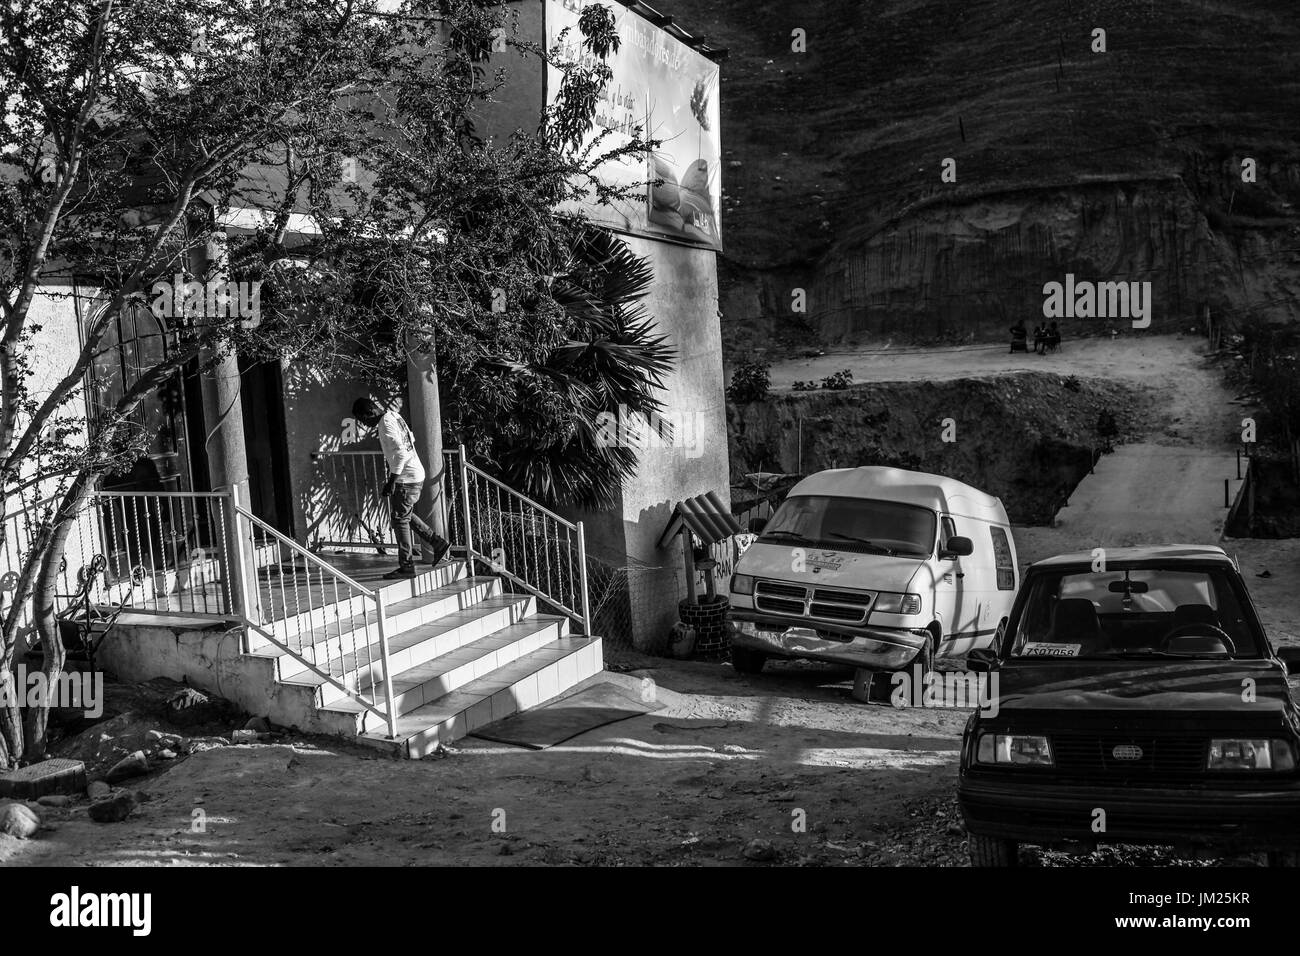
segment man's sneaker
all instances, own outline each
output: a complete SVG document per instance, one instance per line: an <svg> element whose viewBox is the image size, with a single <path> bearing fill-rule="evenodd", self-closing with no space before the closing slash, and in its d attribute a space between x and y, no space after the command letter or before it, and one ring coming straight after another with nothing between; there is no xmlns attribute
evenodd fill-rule
<svg viewBox="0 0 1300 956"><path fill-rule="evenodd" d="M383 579L398 579L413 578L418 575L413 565L403 565L383 575Z"/></svg>
<svg viewBox="0 0 1300 956"><path fill-rule="evenodd" d="M438 544L433 546L434 555L430 562L431 565L436 566L444 559L450 550L451 546L449 542L441 540Z"/></svg>

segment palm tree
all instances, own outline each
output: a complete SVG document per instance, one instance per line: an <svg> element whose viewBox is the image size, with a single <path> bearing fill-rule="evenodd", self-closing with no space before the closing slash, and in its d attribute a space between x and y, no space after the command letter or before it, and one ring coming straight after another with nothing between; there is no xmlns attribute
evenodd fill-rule
<svg viewBox="0 0 1300 956"><path fill-rule="evenodd" d="M495 431L489 454L504 481L543 504L601 509L615 507L623 481L635 474L638 458L634 448L605 446L598 425L601 413L642 415L662 414L664 405L657 395L676 359L676 350L658 332L643 303L654 277L649 261L635 255L624 241L606 230L591 225L580 231L567 262L551 282L550 299L564 312L568 338L531 364L504 362L515 372L512 427Z"/></svg>

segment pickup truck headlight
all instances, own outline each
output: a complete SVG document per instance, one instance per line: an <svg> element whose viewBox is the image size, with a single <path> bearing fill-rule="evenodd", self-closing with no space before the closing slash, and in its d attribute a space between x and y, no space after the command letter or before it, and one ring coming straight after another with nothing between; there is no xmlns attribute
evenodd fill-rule
<svg viewBox="0 0 1300 956"><path fill-rule="evenodd" d="M752 575L738 574L733 574L731 578L730 589L732 593L748 595L752 595L754 590L754 578Z"/></svg>
<svg viewBox="0 0 1300 956"><path fill-rule="evenodd" d="M1039 735L995 734L988 733L980 735L977 746L976 761L983 764L1054 767L1050 743L1047 737Z"/></svg>
<svg viewBox="0 0 1300 956"><path fill-rule="evenodd" d="M1295 756L1289 743L1283 740L1232 738L1211 739L1206 770L1270 770L1287 771L1296 769Z"/></svg>
<svg viewBox="0 0 1300 956"><path fill-rule="evenodd" d="M883 613L891 613L907 615L919 614L921 610L921 599L919 595L909 593L905 594L889 592L880 592L871 610Z"/></svg>

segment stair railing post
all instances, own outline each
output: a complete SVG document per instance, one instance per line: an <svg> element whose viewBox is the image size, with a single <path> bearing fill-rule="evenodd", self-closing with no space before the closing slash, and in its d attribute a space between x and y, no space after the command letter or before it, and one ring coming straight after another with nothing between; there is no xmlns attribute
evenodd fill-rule
<svg viewBox="0 0 1300 956"><path fill-rule="evenodd" d="M584 636L592 637L592 625L589 604L588 573L585 539L584 523L580 520L576 521L580 578L581 600L581 610L583 621Z"/></svg>
<svg viewBox="0 0 1300 956"><path fill-rule="evenodd" d="M475 548L472 527L472 519L470 510L469 479L469 472L465 445L459 444L458 450L461 492L464 526L464 535L466 550L466 556L469 573L473 575L473 556Z"/></svg>
<svg viewBox="0 0 1300 956"><path fill-rule="evenodd" d="M228 504L230 513L226 518L227 533L230 537L227 549L227 567L224 572L230 575L231 585L228 590L235 605L230 611L242 620L261 625L259 604L255 598L251 583L251 570L245 546L246 539L251 545L252 533L241 513L241 502L238 484L231 484L224 504ZM243 638L246 652L249 644L248 633L245 627Z"/></svg>
<svg viewBox="0 0 1300 956"><path fill-rule="evenodd" d="M383 684L385 696L385 712L390 740L397 738L397 720L396 703L394 698L387 632L388 628L385 603L382 589L376 589L375 599Z"/></svg>

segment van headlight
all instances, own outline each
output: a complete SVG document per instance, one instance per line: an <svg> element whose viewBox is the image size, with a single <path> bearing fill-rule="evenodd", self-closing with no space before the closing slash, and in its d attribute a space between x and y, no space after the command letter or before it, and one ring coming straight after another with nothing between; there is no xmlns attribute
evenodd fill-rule
<svg viewBox="0 0 1300 956"><path fill-rule="evenodd" d="M752 595L754 590L754 577L750 575L740 574L733 574L731 578L730 591L736 594Z"/></svg>
<svg viewBox="0 0 1300 956"><path fill-rule="evenodd" d="M983 764L1053 767L1054 763L1049 740L1046 736L984 733L979 737L976 752L976 762Z"/></svg>
<svg viewBox="0 0 1300 956"><path fill-rule="evenodd" d="M1270 770L1287 771L1296 769L1295 757L1289 743L1284 740L1225 738L1211 740L1206 765L1206 770Z"/></svg>
<svg viewBox="0 0 1300 956"><path fill-rule="evenodd" d="M921 598L918 594L905 593L879 592L872 610L884 613L891 613L907 615L913 615L921 613Z"/></svg>

